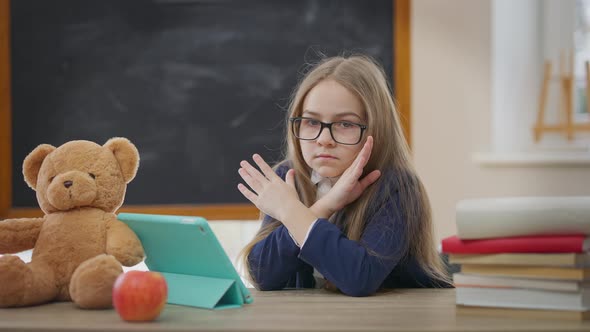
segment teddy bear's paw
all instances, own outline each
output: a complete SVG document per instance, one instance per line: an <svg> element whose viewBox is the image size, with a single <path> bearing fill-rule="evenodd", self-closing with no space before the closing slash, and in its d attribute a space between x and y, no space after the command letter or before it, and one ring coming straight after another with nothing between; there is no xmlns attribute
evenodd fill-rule
<svg viewBox="0 0 590 332"><path fill-rule="evenodd" d="M108 308L112 307L112 289L116 279L123 271L121 264L112 256L102 254L83 262L74 272L70 281L69 290L72 301L82 308L89 309L95 309Z"/></svg>
<svg viewBox="0 0 590 332"><path fill-rule="evenodd" d="M25 262L22 261L19 257L11 255L0 256L0 286L0 307L12 307L22 304L25 293L25 288L27 279L30 279L30 272Z"/></svg>

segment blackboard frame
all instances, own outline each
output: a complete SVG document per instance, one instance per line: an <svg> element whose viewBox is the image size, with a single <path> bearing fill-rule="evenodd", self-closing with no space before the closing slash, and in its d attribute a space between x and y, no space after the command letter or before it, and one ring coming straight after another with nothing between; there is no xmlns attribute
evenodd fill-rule
<svg viewBox="0 0 590 332"><path fill-rule="evenodd" d="M12 127L10 44L10 0L0 0L0 219L11 218L38 217L44 215L38 207L12 207L12 176L13 172L12 165ZM393 78L396 89L395 96L399 106L403 129L410 145L411 97L410 88L411 80L410 58L411 54L410 29L411 0L392 0L394 9L392 14L394 34L393 53ZM210 220L250 220L258 218L258 210L252 204L207 204L203 205L124 205L118 212L190 215L198 215Z"/></svg>

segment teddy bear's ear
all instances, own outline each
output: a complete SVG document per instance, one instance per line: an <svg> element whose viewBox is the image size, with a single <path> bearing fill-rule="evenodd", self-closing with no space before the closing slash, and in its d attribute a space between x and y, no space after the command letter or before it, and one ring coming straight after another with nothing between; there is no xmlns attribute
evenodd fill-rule
<svg viewBox="0 0 590 332"><path fill-rule="evenodd" d="M36 186L39 172L42 164L45 159L50 153L57 148L53 146L48 144L41 144L28 154L24 160L22 169L25 181L32 189L36 189Z"/></svg>
<svg viewBox="0 0 590 332"><path fill-rule="evenodd" d="M104 146L112 151L118 162L122 171L123 177L128 184L135 176L139 165L139 153L135 145L131 143L128 139L120 137L116 137L108 140L104 145Z"/></svg>

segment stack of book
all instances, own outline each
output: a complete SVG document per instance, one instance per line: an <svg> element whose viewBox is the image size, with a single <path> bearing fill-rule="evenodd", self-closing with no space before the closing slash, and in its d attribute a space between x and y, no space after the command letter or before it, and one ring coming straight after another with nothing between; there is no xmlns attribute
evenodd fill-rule
<svg viewBox="0 0 590 332"><path fill-rule="evenodd" d="M449 255L449 263L461 265L461 272L453 275L456 291L456 301L459 312L511 316L528 316L549 318L590 319L590 201L590 197L520 197L514 198L468 200L460 202L457 207L457 235L442 240L442 252Z"/></svg>

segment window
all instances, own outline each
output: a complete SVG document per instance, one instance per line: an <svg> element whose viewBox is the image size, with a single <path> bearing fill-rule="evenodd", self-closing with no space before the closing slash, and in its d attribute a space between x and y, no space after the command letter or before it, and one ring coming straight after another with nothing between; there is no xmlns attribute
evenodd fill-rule
<svg viewBox="0 0 590 332"><path fill-rule="evenodd" d="M493 0L492 4L491 33L491 102L492 124L491 153L474 153L473 160L485 166L525 166L590 165L590 116L586 108L586 74L585 61L590 61L590 0L531 0L527 1ZM543 132L540 140L535 142L533 130L539 113L544 64L546 60L552 61L552 75L549 81L543 122L548 125L558 125L565 122L565 114L560 113L560 55L564 62L561 66L574 74L571 95L574 122L589 129L574 132L573 139L569 141L565 132Z"/></svg>
<svg viewBox="0 0 590 332"><path fill-rule="evenodd" d="M574 36L574 113L576 122L588 122L590 115L587 106L588 99L587 92L587 75L585 62L590 60L590 0L576 0L574 12L575 13Z"/></svg>
<svg viewBox="0 0 590 332"><path fill-rule="evenodd" d="M553 66L552 76L550 81L546 112L548 120L553 123L564 122L565 114L560 113L560 70L572 76L572 91L569 97L572 102L572 109L573 115L572 120L574 124L588 123L589 117L586 107L586 75L585 62L590 60L590 0L543 0L541 11L541 23L542 27L540 36L543 47L543 61L550 60ZM568 141L564 133L553 133L544 139L544 143L550 142L554 145L571 148L576 147L587 149L590 145L590 130L581 130L574 133L574 140Z"/></svg>

